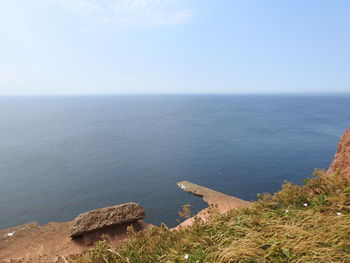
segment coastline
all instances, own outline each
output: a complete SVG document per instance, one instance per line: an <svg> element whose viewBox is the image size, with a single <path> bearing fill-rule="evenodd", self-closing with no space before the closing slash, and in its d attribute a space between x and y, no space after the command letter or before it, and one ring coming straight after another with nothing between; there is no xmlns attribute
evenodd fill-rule
<svg viewBox="0 0 350 263"><path fill-rule="evenodd" d="M144 216L144 212L142 211L133 216L134 220L128 222L110 225L102 225L95 221L91 222L96 225L96 230L92 230L90 222L87 222L88 228L87 232L82 232L76 239L71 233L72 227L78 220L61 223L51 222L42 226L35 222L6 229L0 230L0 262L38 262L38 259L44 257L47 262L68 262L65 258L77 254L83 254L91 249L96 241L101 240L108 240L109 245L118 246L124 242L128 242L131 238L129 230L131 226L136 231L150 232L154 226L146 223L142 220ZM208 204L208 208L201 211L196 215L189 218L178 226L172 229L175 231L181 231L185 228L190 227L198 220L202 221L204 224L211 219L208 211L212 208L222 215L229 213L234 210L245 209L252 207L253 203L209 189L186 181L182 181L177 184L184 191L202 198ZM350 177L350 126L342 137L338 145L336 154L327 172L327 177L332 177L341 172L348 180ZM85 214L94 213L106 210L107 215L111 213L109 209L116 209L127 216L131 213L130 209L120 209L121 205L113 208L105 208L92 211ZM336 215L342 215L338 211ZM108 215L107 220L112 219ZM94 220L93 216L90 220ZM140 209L137 204L134 204Z"/></svg>

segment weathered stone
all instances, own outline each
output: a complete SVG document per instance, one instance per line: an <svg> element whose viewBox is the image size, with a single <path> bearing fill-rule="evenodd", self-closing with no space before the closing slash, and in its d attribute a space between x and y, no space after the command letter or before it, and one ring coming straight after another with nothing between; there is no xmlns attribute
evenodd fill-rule
<svg viewBox="0 0 350 263"><path fill-rule="evenodd" d="M337 148L337 152L336 153L333 161L328 170L328 174L333 174L337 172L341 172L350 177L350 126L347 131L342 136Z"/></svg>
<svg viewBox="0 0 350 263"><path fill-rule="evenodd" d="M224 214L233 209L241 208L245 208L251 206L252 204L251 202L240 199L233 196L227 195L202 186L191 183L186 181L183 181L176 184L182 189L182 190L189 193L200 197L211 207L216 207L219 213ZM186 220L174 229L181 227L185 227L193 225L195 218L199 218L205 222L210 217L208 208L202 210L195 216Z"/></svg>
<svg viewBox="0 0 350 263"><path fill-rule="evenodd" d="M141 219L145 218L145 212L142 206L138 204L134 203L126 203L126 204L98 209L87 212L80 215L74 219L70 229L70 237L76 237L89 232L101 229L112 226L135 221Z"/></svg>
<svg viewBox="0 0 350 263"><path fill-rule="evenodd" d="M223 208L223 210L229 210L235 208L242 208L247 207L251 205L251 202L246 201L241 199L212 190L212 189L197 185L186 181L183 181L176 184L184 191L187 192L196 196L202 197L203 200L210 206L218 206L219 209Z"/></svg>

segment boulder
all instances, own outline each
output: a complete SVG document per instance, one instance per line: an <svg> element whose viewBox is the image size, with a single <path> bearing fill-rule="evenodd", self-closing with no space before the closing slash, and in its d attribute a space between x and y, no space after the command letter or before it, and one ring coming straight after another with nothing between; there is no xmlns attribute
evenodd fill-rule
<svg viewBox="0 0 350 263"><path fill-rule="evenodd" d="M72 238L77 237L90 232L102 229L108 227L126 223L135 221L141 219L145 218L145 212L142 206L138 204L134 203L127 203L125 204L93 210L82 214L81 214L73 220L72 224L70 228L70 235Z"/></svg>
<svg viewBox="0 0 350 263"><path fill-rule="evenodd" d="M350 126L347 131L342 136L337 148L337 152L336 153L333 161L330 166L327 173L332 174L338 172L344 173L346 175L350 177Z"/></svg>

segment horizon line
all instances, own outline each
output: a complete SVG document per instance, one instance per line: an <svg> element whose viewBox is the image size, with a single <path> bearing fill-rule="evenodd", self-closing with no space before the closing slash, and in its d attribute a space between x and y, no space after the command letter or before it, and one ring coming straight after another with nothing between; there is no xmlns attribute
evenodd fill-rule
<svg viewBox="0 0 350 263"><path fill-rule="evenodd" d="M71 93L73 94L67 93L63 93L51 94L47 93L31 94L25 94L27 93L19 94L0 94L0 97L73 97L80 96L78 97L104 96L144 96L161 95L165 96L166 95L172 96L181 95L211 95L226 96L231 95L229 96L239 95L243 96L256 95L298 95L296 96L305 95L350 95L350 91L344 91L342 92L279 92L281 93L276 92L262 93L264 92L256 93Z"/></svg>

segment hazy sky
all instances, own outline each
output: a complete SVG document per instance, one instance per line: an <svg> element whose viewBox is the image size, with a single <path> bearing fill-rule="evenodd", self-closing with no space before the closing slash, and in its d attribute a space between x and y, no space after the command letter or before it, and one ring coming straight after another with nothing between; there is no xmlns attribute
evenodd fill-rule
<svg viewBox="0 0 350 263"><path fill-rule="evenodd" d="M96 94L125 93L257 93L350 92L350 1L346 0L238 0L28 0L2 0L0 4L0 94Z"/></svg>

